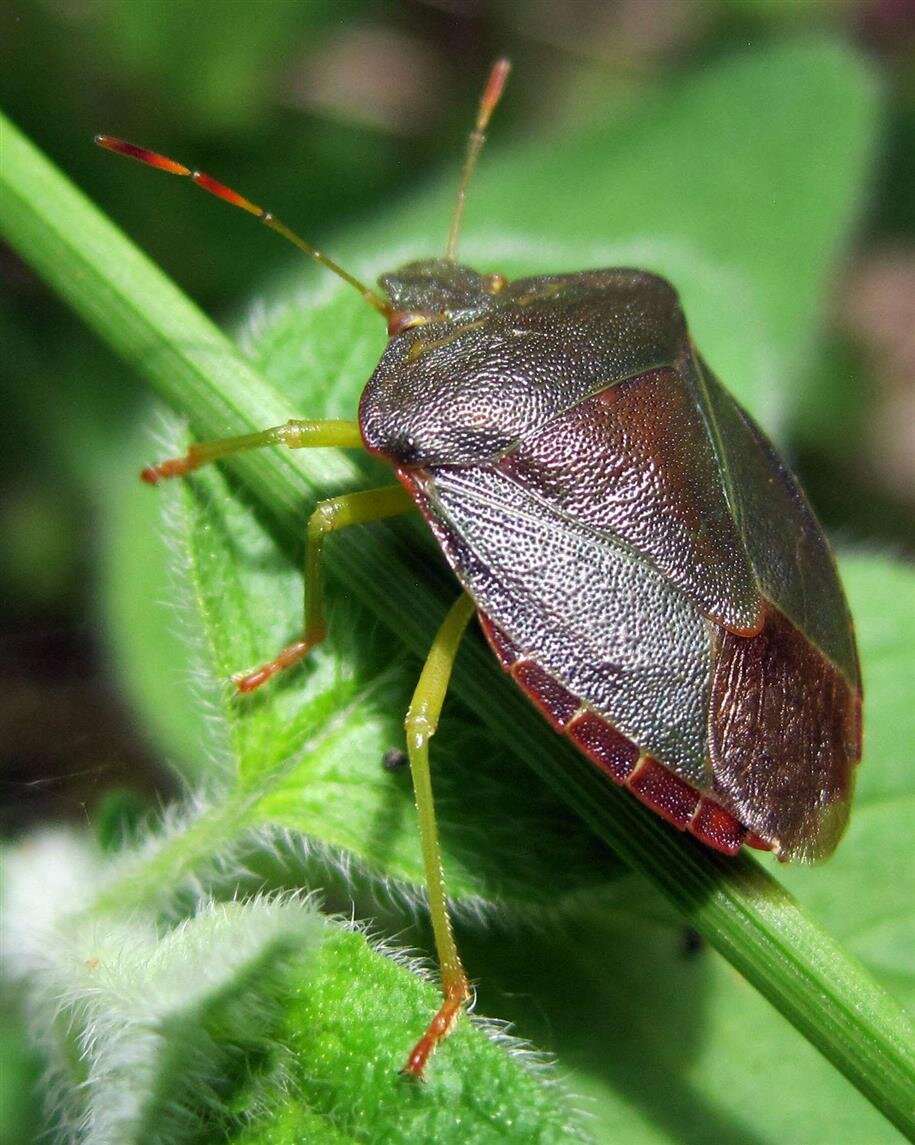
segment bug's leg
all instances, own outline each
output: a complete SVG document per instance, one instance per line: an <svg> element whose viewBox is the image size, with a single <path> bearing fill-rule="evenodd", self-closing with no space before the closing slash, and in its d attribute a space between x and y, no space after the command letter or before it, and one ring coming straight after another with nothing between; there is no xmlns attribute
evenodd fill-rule
<svg viewBox="0 0 915 1145"><path fill-rule="evenodd" d="M306 541L304 630L300 639L287 646L272 660L251 671L235 675L232 680L240 692L251 692L278 672L300 661L313 647L324 639L326 628L323 603L323 576L321 558L324 539L328 533L351 525L360 524L401 514L415 508L413 500L402 486L398 485L346 494L318 502L308 521Z"/></svg>
<svg viewBox="0 0 915 1145"><path fill-rule="evenodd" d="M413 1048L402 1073L422 1080L426 1063L439 1042L451 1032L463 1004L470 996L469 984L458 953L448 910L433 799L429 762L429 740L436 730L440 713L461 639L475 607L469 596L462 594L449 611L431 646L405 720L406 739L419 821L421 843L431 920L442 980L444 1000L424 1034Z"/></svg>
<svg viewBox="0 0 915 1145"><path fill-rule="evenodd" d="M154 485L162 479L184 475L204 465L237 452L269 446L281 445L290 448L323 447L364 448L358 422L346 420L309 420L293 419L281 425L250 434L191 444L184 456L165 460L142 470L141 479Z"/></svg>

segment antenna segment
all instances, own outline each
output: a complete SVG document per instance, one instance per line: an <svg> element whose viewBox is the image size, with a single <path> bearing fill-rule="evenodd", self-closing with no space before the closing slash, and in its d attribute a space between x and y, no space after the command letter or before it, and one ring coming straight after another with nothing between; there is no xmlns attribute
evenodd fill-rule
<svg viewBox="0 0 915 1145"><path fill-rule="evenodd" d="M372 290L298 235L272 214L201 171L191 169L163 155L112 136L96 135L95 142L101 147L171 174L189 177L200 187L229 203L253 215L268 228L276 232L304 253L354 287L371 306L386 317L390 317L391 309L388 303Z"/></svg>
<svg viewBox="0 0 915 1145"><path fill-rule="evenodd" d="M501 97L511 68L510 61L504 57L497 60L492 68L482 96L475 125L468 138L467 150L450 227L445 255L446 260L455 261L459 235L464 212L467 189L486 138L485 132L493 112Z"/></svg>

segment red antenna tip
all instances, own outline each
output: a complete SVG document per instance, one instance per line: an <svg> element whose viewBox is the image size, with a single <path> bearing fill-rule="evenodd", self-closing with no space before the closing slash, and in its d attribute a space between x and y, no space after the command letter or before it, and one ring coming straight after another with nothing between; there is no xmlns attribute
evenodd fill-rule
<svg viewBox="0 0 915 1145"><path fill-rule="evenodd" d="M507 57L501 57L494 63L489 76L480 105L480 112L477 125L480 130L485 129L494 110L501 98L511 69L511 64Z"/></svg>
<svg viewBox="0 0 915 1145"><path fill-rule="evenodd" d="M191 174L190 169L163 155L145 148L140 147L118 138L106 135L95 135L96 144L108 150L169 173L186 176Z"/></svg>

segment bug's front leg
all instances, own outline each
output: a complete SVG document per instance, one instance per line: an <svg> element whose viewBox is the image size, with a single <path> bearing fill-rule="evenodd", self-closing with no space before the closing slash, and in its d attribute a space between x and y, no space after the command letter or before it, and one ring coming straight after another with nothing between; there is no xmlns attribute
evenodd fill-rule
<svg viewBox="0 0 915 1145"><path fill-rule="evenodd" d="M238 452L277 445L295 449L314 447L364 448L358 423L354 421L334 419L314 420L293 419L283 424L254 433L191 444L184 456L165 460L142 470L141 478L148 483L155 484L164 479L186 475L204 465Z"/></svg>
<svg viewBox="0 0 915 1145"><path fill-rule="evenodd" d="M435 732L460 642L475 607L469 596L462 594L449 611L432 644L405 720L406 738L419 821L421 843L431 920L442 979L443 1001L424 1034L412 1049L402 1073L421 1080L427 1061L440 1041L451 1032L464 1003L470 996L470 987L458 953L448 908L433 799L429 761L429 740Z"/></svg>
<svg viewBox="0 0 915 1145"><path fill-rule="evenodd" d="M345 527L398 515L414 508L414 502L404 488L398 485L341 495L319 502L310 516L307 528L305 565L305 601L303 633L300 638L284 648L270 661L253 670L233 675L233 682L240 692L251 692L280 671L300 661L326 634L326 624L324 612L322 554L324 540L327 534Z"/></svg>

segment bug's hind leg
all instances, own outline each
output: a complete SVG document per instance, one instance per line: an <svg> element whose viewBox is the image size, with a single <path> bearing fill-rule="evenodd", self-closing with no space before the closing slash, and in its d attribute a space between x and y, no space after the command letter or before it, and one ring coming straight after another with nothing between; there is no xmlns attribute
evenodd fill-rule
<svg viewBox="0 0 915 1145"><path fill-rule="evenodd" d="M419 820L421 844L431 919L441 974L444 999L424 1034L413 1048L402 1073L422 1080L426 1063L440 1041L450 1033L464 1003L470 996L470 987L458 953L448 909L433 800L429 762L429 740L435 731L461 639L475 608L472 600L463 593L449 611L434 640L424 666L405 720L406 738Z"/></svg>
<svg viewBox="0 0 915 1145"><path fill-rule="evenodd" d="M253 691L279 672L301 660L326 634L326 624L324 616L322 554L324 539L328 533L349 526L398 515L414 508L414 502L404 488L398 485L346 494L319 502L309 518L306 537L304 629L301 637L283 649L270 661L253 670L232 676L235 685L241 693Z"/></svg>
<svg viewBox="0 0 915 1145"><path fill-rule="evenodd" d="M141 478L148 483L155 484L164 479L188 474L204 465L238 452L276 445L292 448L321 447L364 448L358 422L343 420L311 420L293 419L281 425L255 433L191 444L186 454L180 457L167 459L141 470Z"/></svg>

